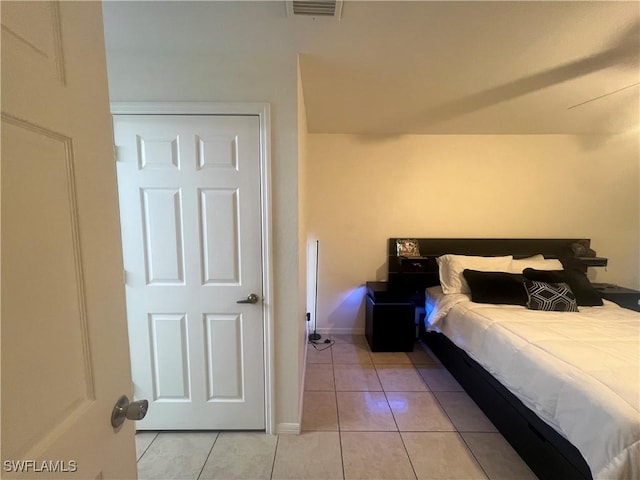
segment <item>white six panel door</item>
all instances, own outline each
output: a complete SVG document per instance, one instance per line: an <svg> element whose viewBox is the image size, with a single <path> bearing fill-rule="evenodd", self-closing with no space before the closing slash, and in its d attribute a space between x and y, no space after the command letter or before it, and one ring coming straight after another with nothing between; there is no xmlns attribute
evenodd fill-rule
<svg viewBox="0 0 640 480"><path fill-rule="evenodd" d="M138 429L265 429L264 343L262 303L262 285L259 116L169 115L114 115L114 125L126 283L127 306L135 397L150 400L148 416L137 424ZM261 299L256 303L236 303L254 293Z"/></svg>

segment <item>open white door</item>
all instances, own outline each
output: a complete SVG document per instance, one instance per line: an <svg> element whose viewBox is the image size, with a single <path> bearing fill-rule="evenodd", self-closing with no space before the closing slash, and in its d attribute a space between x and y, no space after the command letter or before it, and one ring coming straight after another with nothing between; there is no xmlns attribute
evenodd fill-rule
<svg viewBox="0 0 640 480"><path fill-rule="evenodd" d="M111 412L120 395L131 395L130 367L126 325L121 248L101 9L99 2L2 2L2 82L1 245L2 345L1 407L2 421L2 473L4 478L136 478L136 471L133 421L115 429L111 426Z"/></svg>

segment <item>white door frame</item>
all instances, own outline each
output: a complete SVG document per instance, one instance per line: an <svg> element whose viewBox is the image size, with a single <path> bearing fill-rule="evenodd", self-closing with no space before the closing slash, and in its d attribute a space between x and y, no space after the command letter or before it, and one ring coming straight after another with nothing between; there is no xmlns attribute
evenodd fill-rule
<svg viewBox="0 0 640 480"><path fill-rule="evenodd" d="M267 434L274 434L274 378L273 369L274 365L273 330L273 297L272 293L273 277L272 251L271 190L270 125L270 107L268 103L225 103L191 102L111 102L111 115L253 115L259 116L260 134L260 169L261 199L261 230L263 286L263 303L265 390L265 429Z"/></svg>

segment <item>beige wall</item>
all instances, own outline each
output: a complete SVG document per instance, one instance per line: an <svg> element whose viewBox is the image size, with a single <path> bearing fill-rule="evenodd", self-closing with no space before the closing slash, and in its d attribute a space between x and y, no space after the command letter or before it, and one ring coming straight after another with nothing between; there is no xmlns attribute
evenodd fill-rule
<svg viewBox="0 0 640 480"><path fill-rule="evenodd" d="M589 273L592 281L610 282L634 288L640 287L639 147L635 137L582 137L555 135L503 136L481 135L404 136L393 137L311 134L308 140L308 230L321 244L318 317L318 328L322 331L364 331L364 281L386 279L386 242L389 237L563 237L591 238L598 255L610 258L608 269L592 268Z"/></svg>

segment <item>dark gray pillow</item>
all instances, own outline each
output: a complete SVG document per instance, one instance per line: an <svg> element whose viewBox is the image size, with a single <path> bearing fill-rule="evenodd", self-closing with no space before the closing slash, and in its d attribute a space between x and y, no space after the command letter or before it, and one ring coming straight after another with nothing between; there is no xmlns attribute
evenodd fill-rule
<svg viewBox="0 0 640 480"><path fill-rule="evenodd" d="M526 268L523 272L524 277L529 280L533 280L548 283L567 283L575 296L576 300L578 306L603 306L602 298L597 290L593 287L584 273L571 270L557 270L549 271L530 268Z"/></svg>

